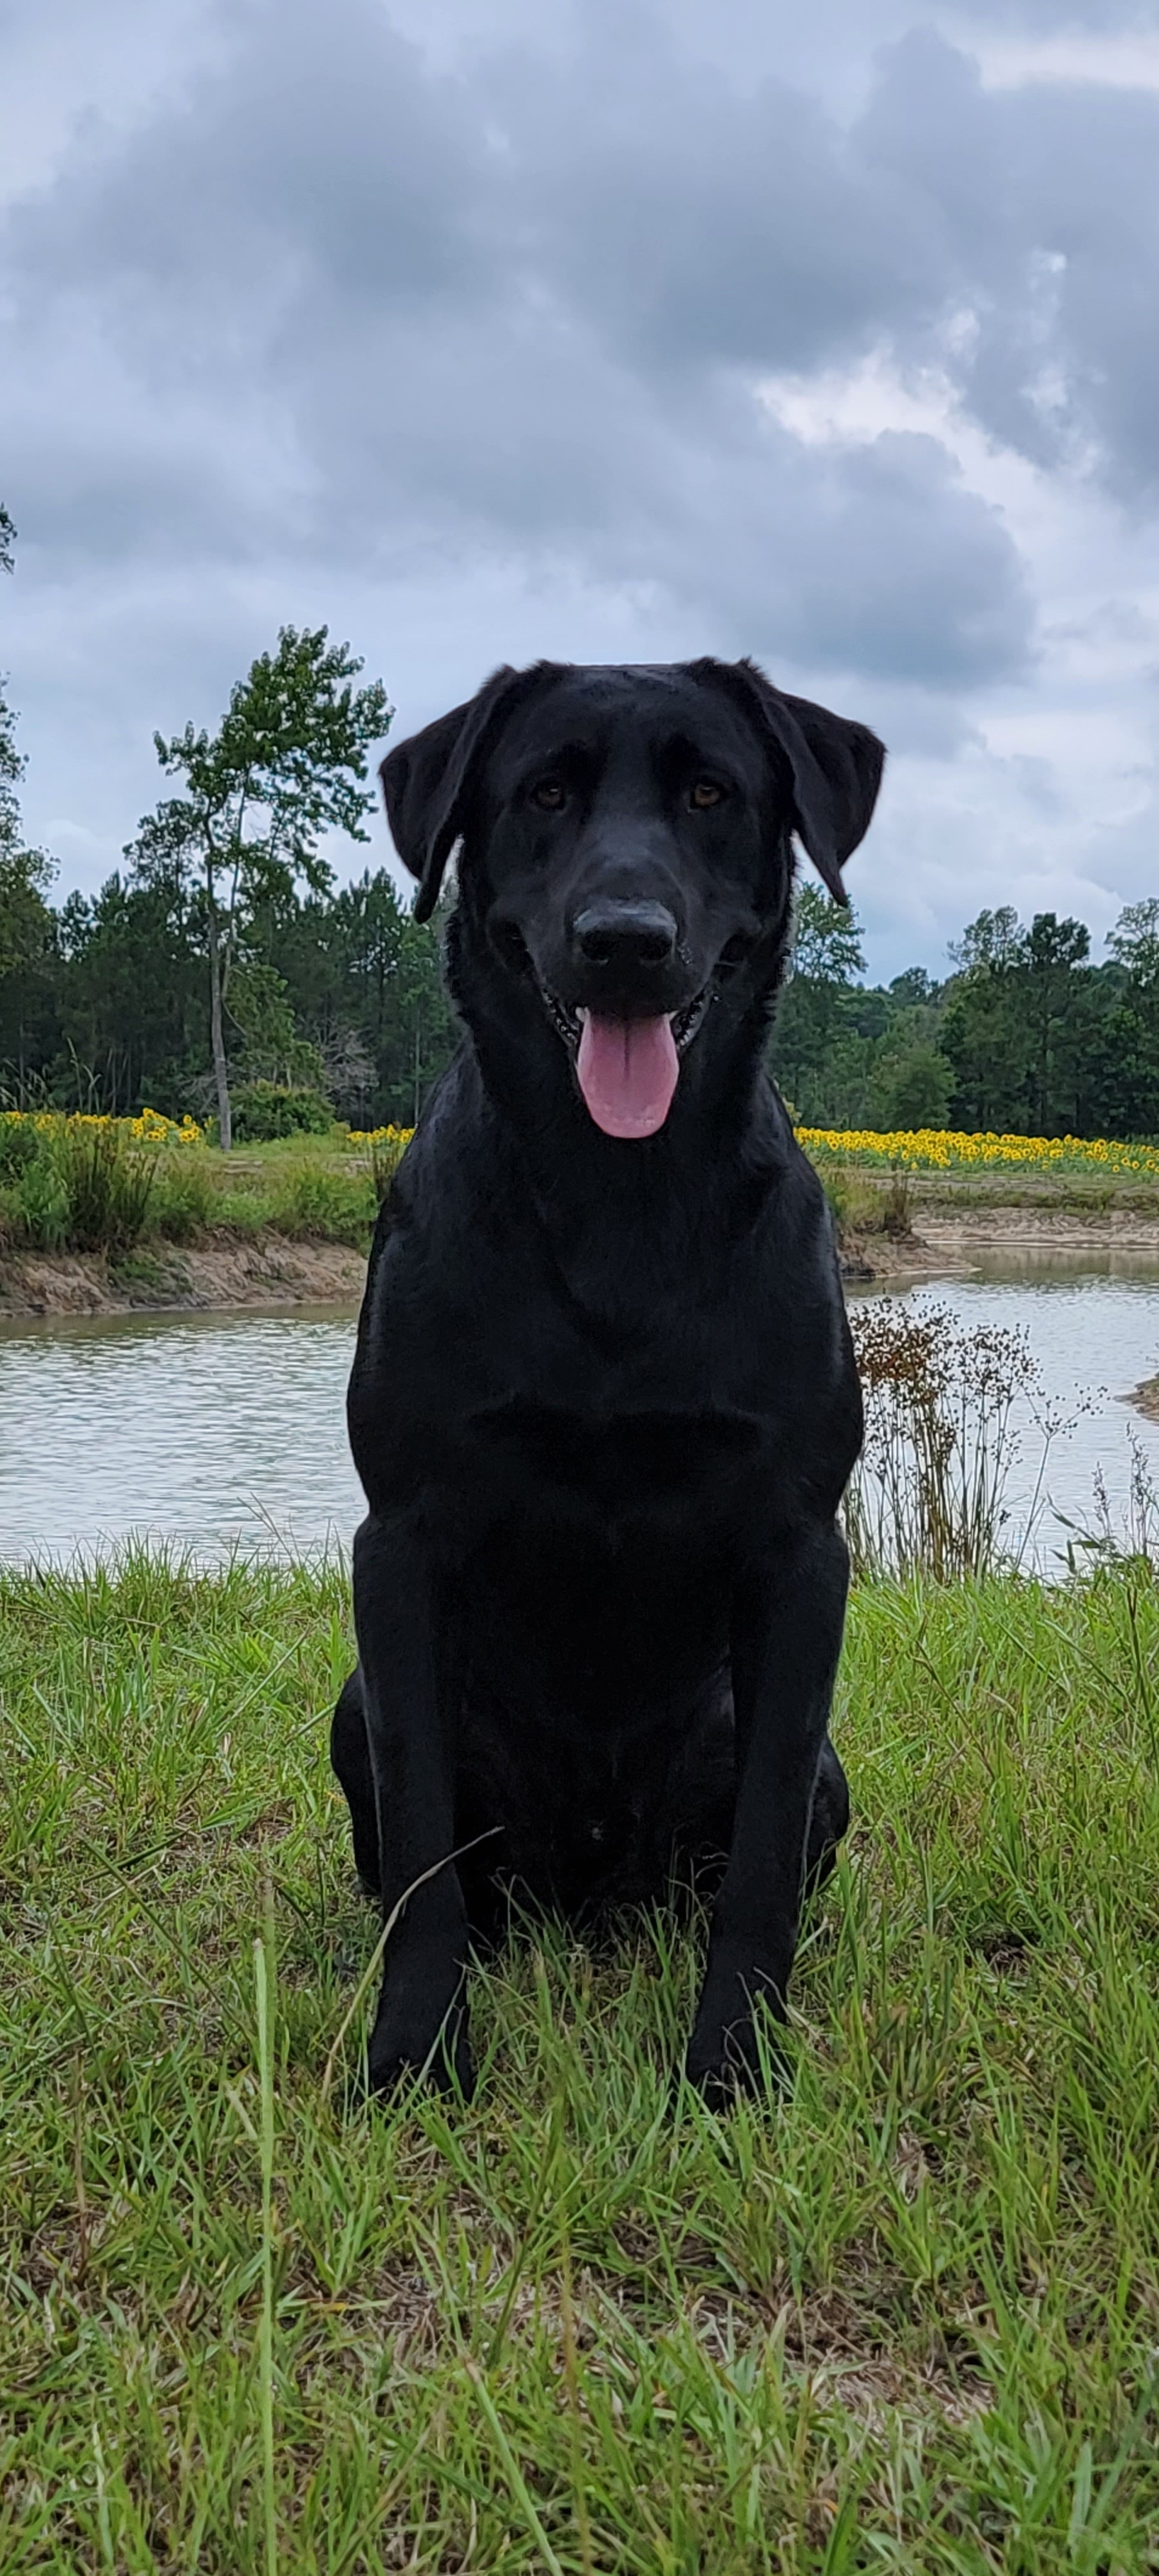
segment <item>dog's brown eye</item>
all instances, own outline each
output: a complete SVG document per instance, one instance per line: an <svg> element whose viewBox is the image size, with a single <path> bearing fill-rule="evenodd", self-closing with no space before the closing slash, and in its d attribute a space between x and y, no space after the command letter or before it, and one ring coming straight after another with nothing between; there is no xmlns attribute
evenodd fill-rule
<svg viewBox="0 0 1159 2576"><path fill-rule="evenodd" d="M707 778L695 782L691 789L689 801L692 809L703 811L719 804L722 799L722 789Z"/></svg>
<svg viewBox="0 0 1159 2576"><path fill-rule="evenodd" d="M559 779L549 778L539 782L532 792L532 800L543 810L556 811L562 808L565 802L565 790Z"/></svg>

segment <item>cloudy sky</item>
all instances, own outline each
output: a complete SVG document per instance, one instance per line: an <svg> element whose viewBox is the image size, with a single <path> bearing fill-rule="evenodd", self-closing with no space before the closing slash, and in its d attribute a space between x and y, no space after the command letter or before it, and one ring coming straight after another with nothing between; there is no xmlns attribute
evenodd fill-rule
<svg viewBox="0 0 1159 2576"><path fill-rule="evenodd" d="M0 491L19 527L18 575L0 591L0 650L29 758L26 825L59 859L61 887L97 885L161 786L151 733L217 718L232 682L285 622L328 622L388 684L400 736L469 691L499 659L635 660L755 653L778 681L873 723L892 749L878 822L851 875L875 975L945 960L945 940L986 903L1080 913L1100 940L1124 903L1158 890L1156 669L1159 665L1159 8L1027 0L711 0L128 0L0 0Z"/></svg>

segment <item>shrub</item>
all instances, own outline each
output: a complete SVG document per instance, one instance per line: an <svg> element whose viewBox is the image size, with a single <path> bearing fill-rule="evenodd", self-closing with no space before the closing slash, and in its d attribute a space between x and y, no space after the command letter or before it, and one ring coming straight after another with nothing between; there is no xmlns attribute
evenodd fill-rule
<svg viewBox="0 0 1159 2576"><path fill-rule="evenodd" d="M295 1088L258 1080L239 1086L233 1101L233 1132L236 1143L271 1142L301 1134L328 1134L334 1123L332 1107L318 1090Z"/></svg>
<svg viewBox="0 0 1159 2576"><path fill-rule="evenodd" d="M1023 1328L964 1325L940 1302L911 1306L888 1298L854 1306L850 1318L866 1409L865 1443L845 1497L844 1521L855 1569L862 1574L926 1572L940 1581L989 1573L1000 1563L1007 1519L1006 1484L1020 1441L1011 1418L1017 1396L1031 1399L1044 1453L1059 1424L1042 1409L1042 1383Z"/></svg>
<svg viewBox="0 0 1159 2576"><path fill-rule="evenodd" d="M870 1086L869 1115L876 1130L936 1130L946 1126L954 1087L953 1069L940 1048L933 1042L919 1038L882 1053Z"/></svg>

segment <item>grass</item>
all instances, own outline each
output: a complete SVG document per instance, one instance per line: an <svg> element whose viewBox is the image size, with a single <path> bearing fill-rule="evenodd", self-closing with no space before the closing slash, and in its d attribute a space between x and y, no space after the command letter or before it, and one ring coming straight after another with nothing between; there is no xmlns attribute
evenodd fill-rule
<svg viewBox="0 0 1159 2576"><path fill-rule="evenodd" d="M1 1874L7 1931L0 2083L0 2565L23 2571L503 2571L734 2576L734 2571L1140 2576L1159 2559L1159 1593L1141 1566L1050 1591L1024 1581L862 1586L854 1593L836 1726L857 1802L847 1857L811 1925L797 1978L790 2088L721 2122L671 2089L696 1984L696 1943L659 1916L636 1922L602 1960L540 1924L473 1983L480 2089L471 2108L413 2096L382 2112L348 2108L375 1917L356 1897L343 1817L326 1765L327 1712L350 1655L341 1571L237 1564L217 1576L135 1555L109 1573L0 1577L0 1697L7 1717Z"/></svg>
<svg viewBox="0 0 1159 2576"><path fill-rule="evenodd" d="M204 1143L184 1140L148 1111L138 1121L0 1113L0 1260L25 1253L96 1252L143 1291L148 1287L147 1264L164 1260L166 1248L253 1240L271 1233L368 1249L377 1206L406 1142L406 1130L387 1130L354 1139L337 1127L325 1135L297 1135L269 1144L246 1144L225 1157ZM1122 1212L1159 1218L1159 1155L1134 1148L1084 1147L1055 1161L967 1158L939 1167L915 1155L885 1154L907 1140L828 1136L802 1131L846 1239L908 1236L924 1215L1013 1207L1086 1215ZM1118 1153L1140 1168L1115 1168ZM994 1140L952 1139L960 1147Z"/></svg>
<svg viewBox="0 0 1159 2576"><path fill-rule="evenodd" d="M0 1112L0 1258L24 1252L99 1252L123 1267L138 1250L153 1258L167 1246L250 1239L272 1232L368 1249L378 1203L406 1144L408 1131L389 1129L354 1138L337 1126L325 1135L296 1134L273 1143L243 1145L226 1157L147 1111L135 1120ZM923 1215L1021 1207L1045 1213L1159 1215L1159 1150L1128 1146L1025 1140L949 1137L945 1160L938 1160L938 1136L886 1137L801 1130L846 1238L908 1236Z"/></svg>
<svg viewBox="0 0 1159 2576"><path fill-rule="evenodd" d="M223 1157L210 1147L137 1138L125 1121L0 1119L0 1253L96 1251L119 1263L163 1246L250 1239L270 1232L345 1244L367 1251L381 1193L402 1152L400 1138L353 1146L338 1133L249 1146Z"/></svg>

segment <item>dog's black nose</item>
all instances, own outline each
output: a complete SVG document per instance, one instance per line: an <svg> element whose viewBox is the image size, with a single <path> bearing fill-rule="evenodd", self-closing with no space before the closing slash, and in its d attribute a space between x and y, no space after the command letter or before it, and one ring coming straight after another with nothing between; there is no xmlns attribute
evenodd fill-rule
<svg viewBox="0 0 1159 2576"><path fill-rule="evenodd" d="M670 962L676 948L677 924L669 910L657 901L608 900L587 905L576 918L573 931L574 944L586 963L601 967L660 967Z"/></svg>

